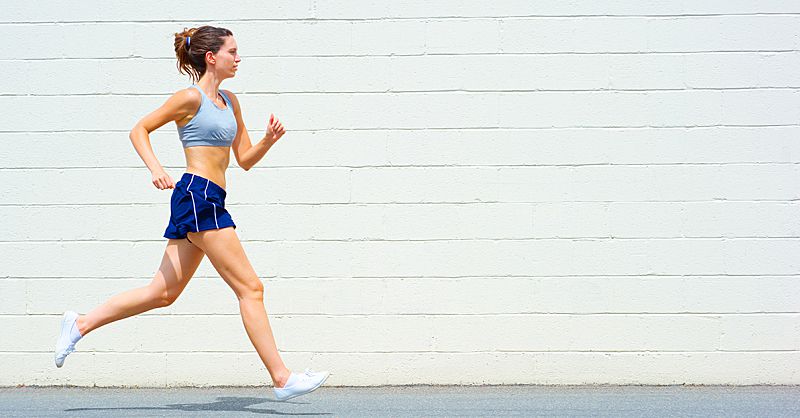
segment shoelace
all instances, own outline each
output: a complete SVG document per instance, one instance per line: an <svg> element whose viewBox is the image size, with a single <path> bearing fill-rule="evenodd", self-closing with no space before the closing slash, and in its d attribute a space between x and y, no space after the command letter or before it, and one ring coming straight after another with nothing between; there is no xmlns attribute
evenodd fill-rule
<svg viewBox="0 0 800 418"><path fill-rule="evenodd" d="M75 350L75 346L74 344L70 344L65 351L65 355L73 353Z"/></svg>
<svg viewBox="0 0 800 418"><path fill-rule="evenodd" d="M306 368L303 373L292 372L296 374L297 374L300 379L304 379L308 377L312 377L313 376L315 372L310 368ZM280 389L282 388L277 388Z"/></svg>
<svg viewBox="0 0 800 418"><path fill-rule="evenodd" d="M75 351L75 344L69 344L61 354L59 357L62 358L64 358Z"/></svg>

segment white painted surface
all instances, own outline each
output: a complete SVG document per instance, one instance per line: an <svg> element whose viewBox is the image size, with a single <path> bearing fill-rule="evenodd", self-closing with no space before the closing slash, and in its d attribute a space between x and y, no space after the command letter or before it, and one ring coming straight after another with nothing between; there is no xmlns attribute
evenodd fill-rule
<svg viewBox="0 0 800 418"><path fill-rule="evenodd" d="M136 121L190 82L175 70L171 33L204 23L231 28L244 55L238 76L222 85L239 96L251 137L260 139L271 111L282 119L289 131L255 168L246 173L233 163L228 176L228 204L249 257L266 286L266 304L281 353L290 369L332 370L331 385L584 383L713 384L800 383L800 89L800 3L780 1L627 1L389 2L247 1L222 9L210 1L194 2L195 7L157 2L14 3L0 15L4 76L0 81L0 183L4 198L0 208L0 385L269 385L269 377L245 335L234 296L206 260L176 304L100 328L78 344L63 370L53 367L52 354L60 314L67 308L85 312L114 294L149 282L163 253L170 192L156 190L126 135ZM186 167L174 125L170 123L150 136L159 160L176 180Z"/></svg>

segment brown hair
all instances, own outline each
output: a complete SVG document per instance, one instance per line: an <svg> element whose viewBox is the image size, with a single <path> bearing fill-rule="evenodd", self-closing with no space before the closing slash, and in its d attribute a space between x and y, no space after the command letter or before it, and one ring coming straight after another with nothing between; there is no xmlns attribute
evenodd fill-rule
<svg viewBox="0 0 800 418"><path fill-rule="evenodd" d="M184 28L183 32L175 33L175 39L174 44L179 72L183 74L189 74L194 82L199 80L206 70L205 54L209 51L217 53L224 43L225 37L234 35L228 29L210 26L201 26L197 28Z"/></svg>

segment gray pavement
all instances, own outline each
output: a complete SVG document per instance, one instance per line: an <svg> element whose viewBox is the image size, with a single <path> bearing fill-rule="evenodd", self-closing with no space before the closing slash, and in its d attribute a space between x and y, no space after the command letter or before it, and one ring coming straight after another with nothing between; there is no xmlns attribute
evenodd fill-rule
<svg viewBox="0 0 800 418"><path fill-rule="evenodd" d="M800 386L514 386L394 386L372 387L323 387L312 393L283 402L275 401L270 387L178 388L151 389L135 388L86 388L38 387L0 388L0 417L40 417L63 416L71 417L146 416L217 416L232 417L257 415L331 417L440 417L463 416L485 417L494 416L555 417L591 416L636 417L800 417Z"/></svg>

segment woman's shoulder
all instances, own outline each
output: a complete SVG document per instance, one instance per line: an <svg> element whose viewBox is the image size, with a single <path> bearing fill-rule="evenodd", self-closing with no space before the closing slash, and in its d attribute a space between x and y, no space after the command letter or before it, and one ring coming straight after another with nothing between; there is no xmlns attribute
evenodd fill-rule
<svg viewBox="0 0 800 418"><path fill-rule="evenodd" d="M172 94L171 100L177 102L179 107L184 108L188 110L194 110L198 108L202 103L202 96L200 92L196 88L190 87L186 87L188 88L181 89Z"/></svg>
<svg viewBox="0 0 800 418"><path fill-rule="evenodd" d="M238 101L238 100L235 94L232 92L228 90L224 89L220 89L220 91L226 95L229 99L233 101L234 100Z"/></svg>
<svg viewBox="0 0 800 418"><path fill-rule="evenodd" d="M195 101L195 100L199 102L202 98L201 93L198 89L192 86L190 86L183 89L177 91L172 95L178 98L182 99Z"/></svg>

